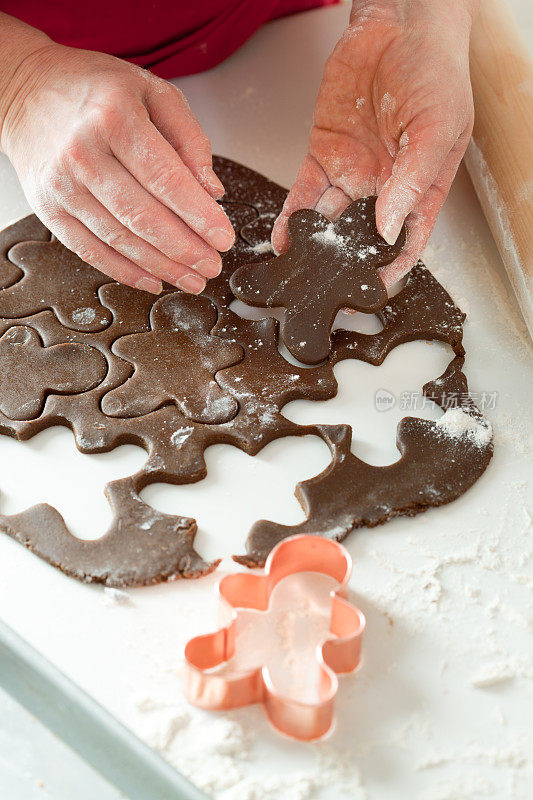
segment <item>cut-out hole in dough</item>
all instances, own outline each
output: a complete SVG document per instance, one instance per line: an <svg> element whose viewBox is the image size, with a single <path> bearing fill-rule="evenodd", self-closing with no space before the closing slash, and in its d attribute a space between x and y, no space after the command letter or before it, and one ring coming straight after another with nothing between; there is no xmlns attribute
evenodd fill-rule
<svg viewBox="0 0 533 800"><path fill-rule="evenodd" d="M337 315L332 330L340 329L359 332L368 335L372 335L381 331L384 327L377 315L360 312L352 312L341 310ZM239 300L235 300L230 304L230 309L239 316L245 319L258 320L268 318L274 318L281 322L285 315L285 308L266 308L249 306ZM278 344L278 350L286 361L302 368L313 368L318 365L308 365L297 360L290 353L280 337Z"/></svg>
<svg viewBox="0 0 533 800"><path fill-rule="evenodd" d="M407 281L407 276L404 276L389 287L388 286L387 292L389 299L397 295L404 287Z"/></svg>
<svg viewBox="0 0 533 800"><path fill-rule="evenodd" d="M368 314L361 312L349 312L342 310L337 314L332 331L339 329L356 332L368 335L372 335L381 332L384 326L376 314Z"/></svg>
<svg viewBox="0 0 533 800"><path fill-rule="evenodd" d="M242 544L254 522L261 518L272 519L287 524L297 524L305 519L305 515L294 495L295 484L321 472L331 461L329 449L318 436L284 438L271 443L253 458L236 448L225 445L214 445L206 450L207 478L197 483L177 486L160 483L149 485L141 493L142 499L161 512L196 518L199 530L194 547L208 560L242 551Z"/></svg>
<svg viewBox="0 0 533 800"><path fill-rule="evenodd" d="M242 318L252 320L259 320L267 318L275 318L282 322L285 315L285 309L281 308L252 307L235 298L230 305L230 310Z"/></svg>
<svg viewBox="0 0 533 800"><path fill-rule="evenodd" d="M280 337L278 340L278 351L286 361L300 368L305 369L313 369L321 365L313 365L305 364L296 359L288 350L286 346Z"/></svg>
<svg viewBox="0 0 533 800"><path fill-rule="evenodd" d="M245 304L239 300L235 300L230 304L230 309L239 316L244 319L257 320L268 318L274 318L281 322L284 318L285 314L285 309L279 308L268 308L252 307ZM279 336L278 343L278 350L286 361L296 366L306 369L313 369L316 365L310 365L300 362L292 356Z"/></svg>
<svg viewBox="0 0 533 800"><path fill-rule="evenodd" d="M347 310L340 310L337 315L332 330L341 329L358 332L371 335L379 332L383 329L383 325L376 314L367 314L363 312L351 312ZM285 308L266 308L249 306L239 300L235 300L230 304L230 309L243 319L258 320L268 318L274 318L281 322L285 316ZM301 364L288 353L287 348L283 345L278 349L289 362L305 367L310 365Z"/></svg>
<svg viewBox="0 0 533 800"><path fill-rule="evenodd" d="M63 516L72 534L83 539L99 539L108 529L112 521L112 512L104 493L105 485L111 481L131 475L141 468L147 457L142 448L130 445L123 445L108 453L86 455L76 449L71 431L64 427L57 426L43 431L28 441L22 443L9 437L0 436L0 457L4 465L8 464L10 468L2 470L0 513L9 515L18 513L38 503L47 503L55 507Z"/></svg>
<svg viewBox="0 0 533 800"><path fill-rule="evenodd" d="M397 347L387 357L379 368L361 361L350 360L342 361L333 368L339 385L339 392L335 398L324 402L313 402L305 400L293 401L284 407L283 414L294 422L301 424L319 423L324 424L350 424L353 429L352 450L356 456L373 465L382 466L394 463L400 457L396 445L396 428L401 419L408 416L436 419L443 413L434 404L422 396L422 385L443 373L450 360L450 350L446 345L424 342L412 342Z"/></svg>

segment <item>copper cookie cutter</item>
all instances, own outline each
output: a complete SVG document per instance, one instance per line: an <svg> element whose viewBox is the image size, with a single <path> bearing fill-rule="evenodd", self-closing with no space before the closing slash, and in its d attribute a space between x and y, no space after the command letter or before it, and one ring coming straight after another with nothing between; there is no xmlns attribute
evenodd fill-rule
<svg viewBox="0 0 533 800"><path fill-rule="evenodd" d="M362 634L366 624L363 613L347 601L347 586L352 570L352 560L346 549L338 542L311 535L302 534L290 537L282 541L270 552L262 575L242 572L226 576L217 584L222 624L218 631L190 639L185 648L184 693L189 702L205 709L216 710L232 709L261 701L272 724L282 733L301 740L313 740L325 735L333 723L335 698L339 686L337 675L354 671L360 662ZM329 593L330 604L329 633L319 644L316 654L319 665L318 698L316 702L304 702L293 699L277 690L268 666L261 666L227 675L218 675L216 670L230 660L236 652L236 635L237 609L268 610L272 591L283 578L301 572L321 573L334 579L339 585Z"/></svg>

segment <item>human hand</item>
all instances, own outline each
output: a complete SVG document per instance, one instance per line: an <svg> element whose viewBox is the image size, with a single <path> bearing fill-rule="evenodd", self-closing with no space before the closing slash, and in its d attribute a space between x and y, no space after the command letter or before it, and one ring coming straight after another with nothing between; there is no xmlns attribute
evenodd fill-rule
<svg viewBox="0 0 533 800"><path fill-rule="evenodd" d="M430 235L470 138L473 124L473 107L468 58L470 28L478 0L444 0L421 3L416 0L355 0L349 25L327 62L316 104L308 151L274 228L272 242L277 253L288 247L287 218L299 208L313 208L333 220L354 199L377 193L376 221L379 232L387 242L394 244L405 220L407 229L406 244L397 259L379 272L388 287L408 272L418 259Z"/></svg>
<svg viewBox="0 0 533 800"><path fill-rule="evenodd" d="M219 251L227 251L235 241L233 228L217 201L225 191L212 169L210 144L179 89L135 66L108 55L64 47L51 42L26 57L9 86L10 99L1 130L1 146L13 164L26 195L36 214L63 244L113 279L155 293L161 292L163 279L188 292L197 293L205 288L206 279L218 275L222 266Z"/></svg>

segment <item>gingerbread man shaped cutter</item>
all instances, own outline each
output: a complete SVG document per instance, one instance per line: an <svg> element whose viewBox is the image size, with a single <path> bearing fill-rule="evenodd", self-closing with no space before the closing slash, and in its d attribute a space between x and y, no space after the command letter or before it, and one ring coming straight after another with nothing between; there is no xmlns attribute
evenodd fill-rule
<svg viewBox="0 0 533 800"><path fill-rule="evenodd" d="M323 737L329 730L334 720L334 703L338 688L337 675L354 671L360 661L362 636L365 625L364 614L347 600L347 585L352 569L352 560L346 549L338 542L311 535L296 535L281 541L271 552L261 575L242 572L228 575L218 583L218 591L222 624L216 632L195 637L188 642L185 649L184 692L190 703L206 709L217 710L234 708L261 701L272 724L284 734L302 740L313 740ZM250 669L216 672L235 655L237 643L236 628L238 609L268 610L272 593L277 584L289 575L302 572L320 573L334 579L339 585L330 592L329 634L318 646L316 654L319 664L319 682L316 702L305 702L291 698L277 689L269 668L265 665Z"/></svg>

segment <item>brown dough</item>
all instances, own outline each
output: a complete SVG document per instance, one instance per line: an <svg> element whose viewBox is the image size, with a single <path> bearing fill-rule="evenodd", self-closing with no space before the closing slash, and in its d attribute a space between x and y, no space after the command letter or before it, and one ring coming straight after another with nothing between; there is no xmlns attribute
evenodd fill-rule
<svg viewBox="0 0 533 800"><path fill-rule="evenodd" d="M107 416L132 417L145 415L170 402L176 403L184 415L194 421L213 424L227 422L238 413L238 405L234 397L222 390L214 378L217 371L233 365L243 358L243 349L237 345L228 343L208 334L217 322L216 308L205 298L180 293L167 294L155 302L150 315L151 331L122 337L115 342L112 349L116 355L134 365L135 369L131 378L103 398L102 409Z"/></svg>
<svg viewBox="0 0 533 800"><path fill-rule="evenodd" d="M283 358L277 346L279 328L277 320L267 319L257 321L245 320L233 314L221 314L221 318L212 333L238 343L244 348L245 356L239 364L217 373L217 382L237 399L239 404L239 414L232 423L233 434L239 431L249 440L245 451L255 453L269 442L283 435L294 435L299 426L286 419L280 412L286 403L304 397L310 400L328 400L337 393L337 384L330 366L326 364L312 370L293 365Z"/></svg>
<svg viewBox="0 0 533 800"><path fill-rule="evenodd" d="M195 577L214 569L193 550L195 521L158 514L141 501L139 494L145 486L158 481L180 484L201 480L206 474L204 450L214 443L232 444L253 456L267 443L282 436L318 435L330 445L334 461L346 453L346 441L335 426L299 426L283 417L282 406L290 400L302 398L321 400L334 396L337 389L332 367L337 360L355 357L379 363L396 344L418 338L447 341L460 356L463 314L422 264L413 271L404 289L379 314L385 321L384 330L376 337L339 331L333 334L333 350L327 362L311 369L290 365L277 349L277 322L243 320L229 309L233 296L229 284L231 274L244 264L259 263L271 258L269 236L287 192L246 167L215 157L214 164L227 189L222 205L238 231L235 246L223 256L222 274L209 282L205 294L218 308L218 323L207 335L221 340L216 352L229 344L243 348L244 359L215 373L218 385L238 403L238 412L228 423L206 424L189 419L173 401L140 417L109 417L102 411L102 399L132 379L132 364L115 353L113 345L131 335L150 334L152 307L168 296L182 296L169 287L161 298L113 283L87 265L83 265L84 288L79 299L86 308L103 309L110 324L95 330L60 323L67 316L60 292L66 278L61 267L76 257L64 252L35 217L26 218L0 233L0 284L9 292L19 285L20 306L13 307L13 297L0 290L0 302L9 306L9 313L0 318L0 337L14 324L36 330L45 348L68 343L97 348L107 361L107 374L100 384L80 394L49 394L37 419L13 420L0 412L0 432L26 439L55 424L69 425L81 452L106 452L125 442L142 446L148 453L147 462L136 475L109 484L107 493L115 513L114 525L103 538L86 544L69 535L61 517L49 506L38 506L14 517L0 517L0 528L68 574L113 585L146 584L171 577ZM23 275L9 259L20 241L29 261L40 265L47 298L44 311L35 286L32 304L22 289ZM157 518L157 539L146 533L149 521ZM478 477L487 463L479 459L474 465ZM167 328L160 333L172 337L172 324ZM426 493L427 505L438 504ZM182 365L176 360L176 381ZM423 304L423 313L417 313L416 304ZM333 530L322 530L323 535L335 535ZM266 550L258 550L260 560ZM55 272L57 256L61 263Z"/></svg>
<svg viewBox="0 0 533 800"><path fill-rule="evenodd" d="M335 362L348 358L357 358L376 365L381 364L392 349L402 343L417 340L438 340L449 344L458 355L465 354L462 344L463 324L466 315L460 311L446 291L420 260L408 275L404 288L387 302L387 304L377 315L384 327L380 332L370 335L338 329L332 333L333 348L330 360Z"/></svg>
<svg viewBox="0 0 533 800"><path fill-rule="evenodd" d="M229 201L225 197L221 204L237 234L234 246L227 252L222 255L222 271L217 278L209 280L203 294L214 302L219 310L227 309L235 298L229 284L233 272L245 263L259 263L272 254L270 238L276 214L270 212L260 215L257 209L248 204Z"/></svg>
<svg viewBox="0 0 533 800"><path fill-rule="evenodd" d="M32 215L19 221L0 232L0 289L8 288L19 280L22 276L21 270L8 258L8 254L13 246L23 241L41 242L50 242L51 235L49 230L44 226L36 216Z"/></svg>
<svg viewBox="0 0 533 800"><path fill-rule="evenodd" d="M281 328L281 336L290 353L297 359L306 364L318 364L327 358L331 349L330 333L337 313L343 307L373 313L383 308L387 302L387 291L376 269L390 263L397 257L405 240L405 231L400 235L395 245L390 246L380 237L375 224L375 197L367 197L351 204L336 221L332 222L314 210L300 210L291 215L288 221L290 244L286 253L262 263L241 268L233 274L230 284L236 297L254 306L282 307L287 310Z"/></svg>
<svg viewBox="0 0 533 800"><path fill-rule="evenodd" d="M106 375L107 363L99 351L86 345L76 344L59 344L44 349L36 331L26 326L16 326L9 329L0 339L0 411L12 420L28 420L36 417L41 411L45 396L50 393L65 394L84 392L101 383Z"/></svg>
<svg viewBox="0 0 533 800"><path fill-rule="evenodd" d="M64 327L82 331L98 331L110 324L112 318L109 310L100 304L97 295L98 288L110 281L105 275L89 266L67 249L56 238L41 244L22 241L11 248L7 254L10 262L20 268L22 274L19 281L0 293L0 317L18 318L32 315L50 307Z"/></svg>
<svg viewBox="0 0 533 800"><path fill-rule="evenodd" d="M351 429L348 425L325 428L323 433L332 453L332 463L321 474L297 486L295 493L307 516L306 521L296 526L288 526L262 520L254 524L248 537L245 556L235 557L236 561L251 567L263 565L271 549L281 540L293 534L315 534L341 541L355 528L377 526L396 516L412 516L433 507L448 503L460 496L476 481L486 468L492 456L493 443L478 444L467 436L457 437L445 434L434 422L408 417L400 421L397 432L397 445L402 457L392 465L383 467L371 466L351 453ZM479 420L484 419L468 395L466 379L461 370L463 358L455 358L441 378L424 386L424 393L446 408L449 398L455 398L457 407Z"/></svg>
<svg viewBox="0 0 533 800"><path fill-rule="evenodd" d="M0 516L0 528L47 562L60 568L65 574L86 582L95 582L117 587L152 584L177 577L197 578L216 569L219 561L207 563L195 552L192 546L196 532L195 520L160 513L144 503L134 490L131 479L109 484L106 492L114 513L114 519L110 530L97 540L80 540L70 534L61 515L52 507L43 503L13 516Z"/></svg>

